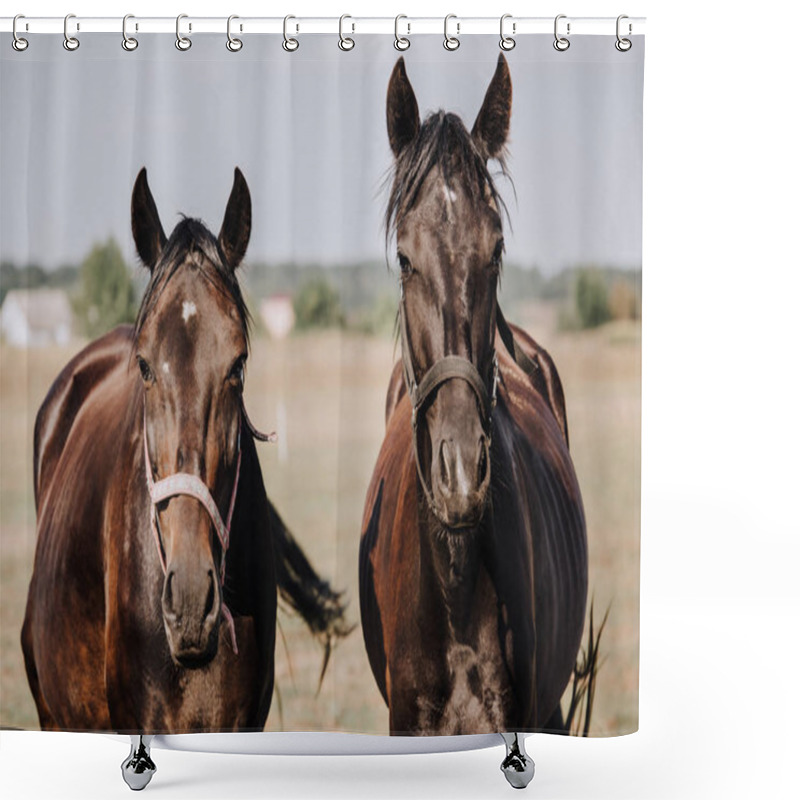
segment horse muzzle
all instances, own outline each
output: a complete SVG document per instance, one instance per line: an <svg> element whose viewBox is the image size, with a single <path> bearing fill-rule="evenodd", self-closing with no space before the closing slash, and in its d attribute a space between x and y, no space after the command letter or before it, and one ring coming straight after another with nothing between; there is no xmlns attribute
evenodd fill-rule
<svg viewBox="0 0 800 800"><path fill-rule="evenodd" d="M489 486L489 453L485 437L481 436L478 442L468 445L453 439L440 439L437 453L432 462L431 478L434 513L448 529L472 528L478 524L483 516Z"/></svg>
<svg viewBox="0 0 800 800"><path fill-rule="evenodd" d="M184 570L176 568L168 570L162 596L162 611L168 642L173 659L181 666L191 668L203 667L215 657L218 647L221 612L221 593L215 570Z"/></svg>
<svg viewBox="0 0 800 800"><path fill-rule="evenodd" d="M489 438L484 429L482 419L469 386L462 381L453 381L441 386L426 415L427 429L430 447L430 482L428 490L431 508L439 521L449 529L472 529L480 523L485 509L490 481L490 451Z"/></svg>

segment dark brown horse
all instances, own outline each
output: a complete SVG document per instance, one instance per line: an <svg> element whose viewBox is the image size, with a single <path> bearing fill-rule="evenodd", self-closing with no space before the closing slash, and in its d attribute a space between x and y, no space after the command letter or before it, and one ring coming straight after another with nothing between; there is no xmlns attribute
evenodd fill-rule
<svg viewBox="0 0 800 800"><path fill-rule="evenodd" d="M558 373L548 354L520 329L505 324L496 297L503 251L502 204L487 166L489 159L502 159L510 121L511 79L502 54L471 133L458 116L439 111L420 123L417 104L402 58L397 61L388 86L387 115L389 139L396 161L387 217L387 235L396 234L401 286L399 322L403 358L394 369L387 398L385 438L367 495L360 552L360 599L363 631L373 673L389 708L391 733L440 734L562 729L559 701L570 679L583 631L587 585L586 531L580 491L569 453L564 397Z"/></svg>
<svg viewBox="0 0 800 800"><path fill-rule="evenodd" d="M246 252L251 228L251 199L245 179L237 168L221 231L216 238L198 221L184 217L167 240L143 169L138 176L132 196L132 230L138 253L151 275L135 327L119 327L78 353L57 378L36 418L34 472L38 539L22 637L27 674L43 728L150 733L263 729L273 692L277 586L323 640L342 633L342 606L337 595L315 574L268 500L242 395L249 341L247 312L235 273Z"/></svg>

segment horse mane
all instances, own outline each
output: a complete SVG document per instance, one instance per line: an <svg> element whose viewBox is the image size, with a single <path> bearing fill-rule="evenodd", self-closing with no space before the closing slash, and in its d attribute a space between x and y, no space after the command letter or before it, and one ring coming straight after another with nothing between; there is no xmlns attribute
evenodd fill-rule
<svg viewBox="0 0 800 800"><path fill-rule="evenodd" d="M245 335L249 343L251 316L245 302L235 273L229 267L217 239L199 219L182 216L169 238L153 270L142 300L135 324L134 335L134 345L137 341L144 323L157 304L168 283L194 252L203 257L193 259L190 264L219 291L233 302L238 312Z"/></svg>
<svg viewBox="0 0 800 800"><path fill-rule="evenodd" d="M451 177L458 171L459 176L466 181L469 196L473 198L484 198L487 194L506 217L507 209L497 189L486 159L481 153L458 115L440 110L428 115L415 138L409 143L396 160L393 175L393 180L384 221L386 244L395 232L403 219L416 203L422 186L429 173L438 165L441 169L446 185L451 186ZM502 152L497 158L503 176L508 175L504 156Z"/></svg>

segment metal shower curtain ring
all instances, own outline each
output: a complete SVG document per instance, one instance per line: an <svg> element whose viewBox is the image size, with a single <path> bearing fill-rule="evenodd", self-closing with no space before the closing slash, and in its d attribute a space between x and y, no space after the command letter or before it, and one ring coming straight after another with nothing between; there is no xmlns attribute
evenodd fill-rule
<svg viewBox="0 0 800 800"><path fill-rule="evenodd" d="M457 15L453 14L448 14L444 20L444 38L443 45L445 49L452 52L458 49L460 45L460 40L458 36L460 32L460 22L456 22L456 36L450 36L448 28L450 19L457 19Z"/></svg>
<svg viewBox="0 0 800 800"><path fill-rule="evenodd" d="M560 52L566 51L570 46L570 40L565 36L560 36L559 31L559 21L562 19L567 19L567 15L563 14L560 14L555 17L554 26L554 35L555 39L553 44L554 48ZM569 22L567 22L566 32L569 37L571 27Z"/></svg>
<svg viewBox="0 0 800 800"><path fill-rule="evenodd" d="M26 50L29 44L28 40L19 36L17 30L17 22L21 19L25 19L25 15L19 14L13 18L12 29L12 46L16 52L21 52Z"/></svg>
<svg viewBox="0 0 800 800"><path fill-rule="evenodd" d="M626 52L630 50L632 46L632 42L630 39L621 37L620 29L621 27L620 23L624 19L629 19L628 15L620 15L616 21L616 37L615 48L621 52ZM629 22L628 28L628 32L630 36L632 29L631 25Z"/></svg>
<svg viewBox="0 0 800 800"><path fill-rule="evenodd" d="M397 51L406 51L411 45L410 39L399 35L399 23L401 19L408 19L406 15L402 14L395 17L395 37L394 46ZM410 23L406 22L407 32L407 36L410 35Z"/></svg>
<svg viewBox="0 0 800 800"><path fill-rule="evenodd" d="M179 14L176 19L176 38L175 47L181 51L187 51L192 45L191 39L182 35L180 29L181 20L188 18L188 14ZM191 24L188 29L191 31Z"/></svg>
<svg viewBox="0 0 800 800"><path fill-rule="evenodd" d="M284 17L283 28L283 39L282 46L285 51L289 52L293 52L299 48L299 40L288 36L288 24L290 20L294 20L297 18L291 14ZM299 25L296 23L296 32L299 31Z"/></svg>
<svg viewBox="0 0 800 800"><path fill-rule="evenodd" d="M232 15L228 17L227 24L227 36L226 47L231 52L237 52L241 50L243 46L242 40L232 36L231 29L231 25L232 21L240 18L236 15Z"/></svg>
<svg viewBox="0 0 800 800"><path fill-rule="evenodd" d="M505 51L511 51L516 45L516 40L511 36L507 36L504 31L505 20L513 18L511 14L503 14L500 20L500 48ZM516 23L512 21L512 34L516 34Z"/></svg>
<svg viewBox="0 0 800 800"><path fill-rule="evenodd" d="M341 50L346 52L352 50L356 44L352 37L345 37L343 31L343 25L345 20L348 19L353 20L350 14L343 14L339 20L339 40L338 45ZM355 23L351 22L351 32L355 32Z"/></svg>
<svg viewBox="0 0 800 800"><path fill-rule="evenodd" d="M75 14L70 13L65 16L64 21L64 38L63 47L70 52L77 50L80 45L80 41L75 37L69 35L68 28L69 20L76 18ZM76 30L79 30L79 24L76 24Z"/></svg>
<svg viewBox="0 0 800 800"><path fill-rule="evenodd" d="M127 23L129 19L135 19L134 15L130 14L126 14L123 18L122 25L122 40L121 45L124 50L131 52L137 49L138 45L138 38L128 36L127 31Z"/></svg>

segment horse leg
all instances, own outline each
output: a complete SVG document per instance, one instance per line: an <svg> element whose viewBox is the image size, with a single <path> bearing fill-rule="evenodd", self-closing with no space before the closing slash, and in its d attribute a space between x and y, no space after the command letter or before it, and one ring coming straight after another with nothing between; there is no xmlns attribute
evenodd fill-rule
<svg viewBox="0 0 800 800"><path fill-rule="evenodd" d="M152 735L131 735L131 750L129 755L121 765L123 779L132 790L139 791L145 788L149 783L157 768L150 756L150 747L153 737Z"/></svg>
<svg viewBox="0 0 800 800"><path fill-rule="evenodd" d="M524 744L524 736L517 733L500 733L506 746L506 756L501 765L501 769L512 788L523 789L528 785L534 776L535 764L525 751Z"/></svg>
<svg viewBox="0 0 800 800"><path fill-rule="evenodd" d="M21 644L24 658L24 662L30 689L36 705L41 729L46 730L60 730L45 700L41 688L33 651L33 645L31 627L29 617L26 613L26 615L21 634Z"/></svg>

